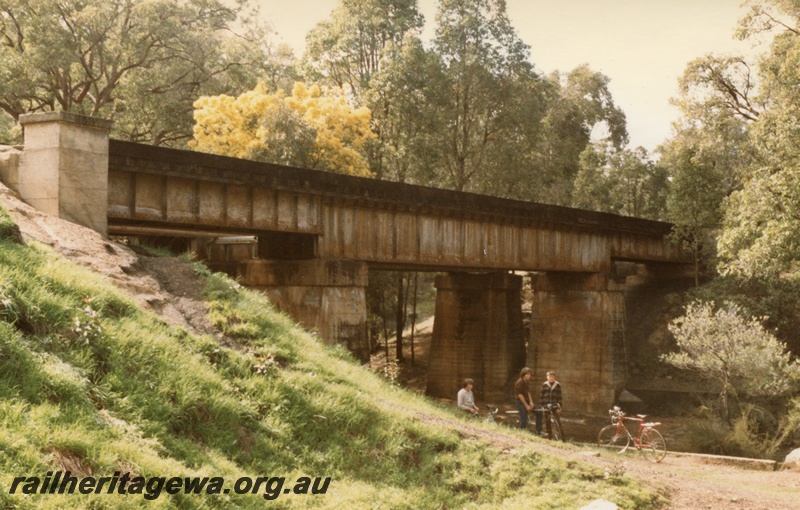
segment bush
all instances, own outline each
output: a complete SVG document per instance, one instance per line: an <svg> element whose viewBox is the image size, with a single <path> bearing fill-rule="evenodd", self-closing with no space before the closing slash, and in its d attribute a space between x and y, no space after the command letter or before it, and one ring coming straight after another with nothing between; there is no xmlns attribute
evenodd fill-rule
<svg viewBox="0 0 800 510"><path fill-rule="evenodd" d="M732 302L718 308L711 302L696 302L687 306L685 315L674 320L668 328L675 337L680 352L662 356L662 360L679 368L696 371L700 376L709 379L719 391L720 411L725 422L730 424L729 395L738 400L742 398L769 398L793 393L800 382L800 364L787 352L786 345L775 338L773 334L762 327L763 318L746 317L742 308Z"/></svg>

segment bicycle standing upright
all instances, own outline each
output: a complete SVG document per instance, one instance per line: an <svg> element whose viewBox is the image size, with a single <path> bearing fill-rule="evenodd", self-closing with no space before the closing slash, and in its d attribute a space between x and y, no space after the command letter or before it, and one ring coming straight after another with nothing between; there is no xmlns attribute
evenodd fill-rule
<svg viewBox="0 0 800 510"><path fill-rule="evenodd" d="M548 404L534 409L534 412L540 412L544 413L543 420L545 424L550 424L549 429L552 435L551 439L558 441L565 441L565 439L560 421L556 415L556 411L560 410L561 408L560 404Z"/></svg>
<svg viewBox="0 0 800 510"><path fill-rule="evenodd" d="M645 415L637 415L637 417L628 417L617 405L609 413L612 423L603 428L598 435L598 447L616 450L620 453L624 453L632 442L637 449L648 459L654 462L660 462L666 455L666 443L660 432L654 428L660 425L659 421L644 423ZM638 423L638 430L635 436L630 433L625 425L626 420Z"/></svg>

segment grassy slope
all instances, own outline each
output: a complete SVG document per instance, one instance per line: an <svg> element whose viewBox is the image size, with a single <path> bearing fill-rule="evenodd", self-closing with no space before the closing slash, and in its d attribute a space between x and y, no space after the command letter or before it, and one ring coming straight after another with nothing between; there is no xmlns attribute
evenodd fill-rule
<svg viewBox="0 0 800 510"><path fill-rule="evenodd" d="M648 508L657 498L626 478L605 479L599 469L548 457L527 448L508 452L414 418L414 411L453 419L452 413L387 383L357 365L342 349L324 346L271 307L264 298L198 266L198 274L207 280L212 322L242 345L236 349L221 347L212 337L192 335L139 309L128 296L94 274L65 261L47 249L22 245L0 238L0 508L263 508L267 502L259 495L162 495L152 502L135 495L8 495L13 476L44 476L45 471L67 469L80 475L111 476L115 470L145 476L222 476L231 484L239 476L332 477L327 495L280 495L270 507L378 508L577 508L600 496L628 508ZM11 222L0 209L0 230Z"/></svg>

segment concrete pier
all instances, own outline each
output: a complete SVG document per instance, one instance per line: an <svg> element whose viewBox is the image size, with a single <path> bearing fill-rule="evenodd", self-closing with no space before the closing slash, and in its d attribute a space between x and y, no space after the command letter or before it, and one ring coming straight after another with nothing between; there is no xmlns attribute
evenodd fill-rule
<svg viewBox="0 0 800 510"><path fill-rule="evenodd" d="M464 378L475 379L474 393L477 399L498 403L507 400L513 391L513 380L524 362L525 351L522 326L521 297L522 277L507 273L450 273L436 277L437 294L434 325L426 392L430 395L454 398Z"/></svg>
<svg viewBox="0 0 800 510"><path fill-rule="evenodd" d="M607 274L591 273L554 273L534 274L532 281L533 293L531 327L526 364L534 370L534 382L544 382L547 370L554 370L563 387L565 410L604 414L613 403L617 393L624 388L626 374L624 285L614 282Z"/></svg>
<svg viewBox="0 0 800 510"><path fill-rule="evenodd" d="M243 285L263 291L278 309L287 313L307 328L317 331L324 342L331 344L338 343L345 345L356 357L364 361L369 359L367 332L366 292L367 282L367 264L349 261L309 260L299 261L251 260L240 264L240 276Z"/></svg>

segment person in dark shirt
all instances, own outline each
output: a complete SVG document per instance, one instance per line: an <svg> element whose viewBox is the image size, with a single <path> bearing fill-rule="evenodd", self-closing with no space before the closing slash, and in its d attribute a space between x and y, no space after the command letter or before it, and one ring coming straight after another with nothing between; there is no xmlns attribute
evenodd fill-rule
<svg viewBox="0 0 800 510"><path fill-rule="evenodd" d="M540 398L540 404L543 408L550 404L557 404L561 407L563 400L561 384L555 378L555 372L549 370L546 375L548 379L542 384ZM541 422L543 413L537 413L536 418L536 432L541 434ZM547 437L552 438L552 426L550 420L546 420ZM560 415L561 411L560 408L553 411L555 418L560 423Z"/></svg>
<svg viewBox="0 0 800 510"><path fill-rule="evenodd" d="M526 367L521 370L519 378L515 384L515 391L514 389L516 403L520 418L520 422L519 427L522 429L527 429L528 423L528 413L533 410L533 400L530 393L529 386L529 381L532 376L532 370Z"/></svg>

